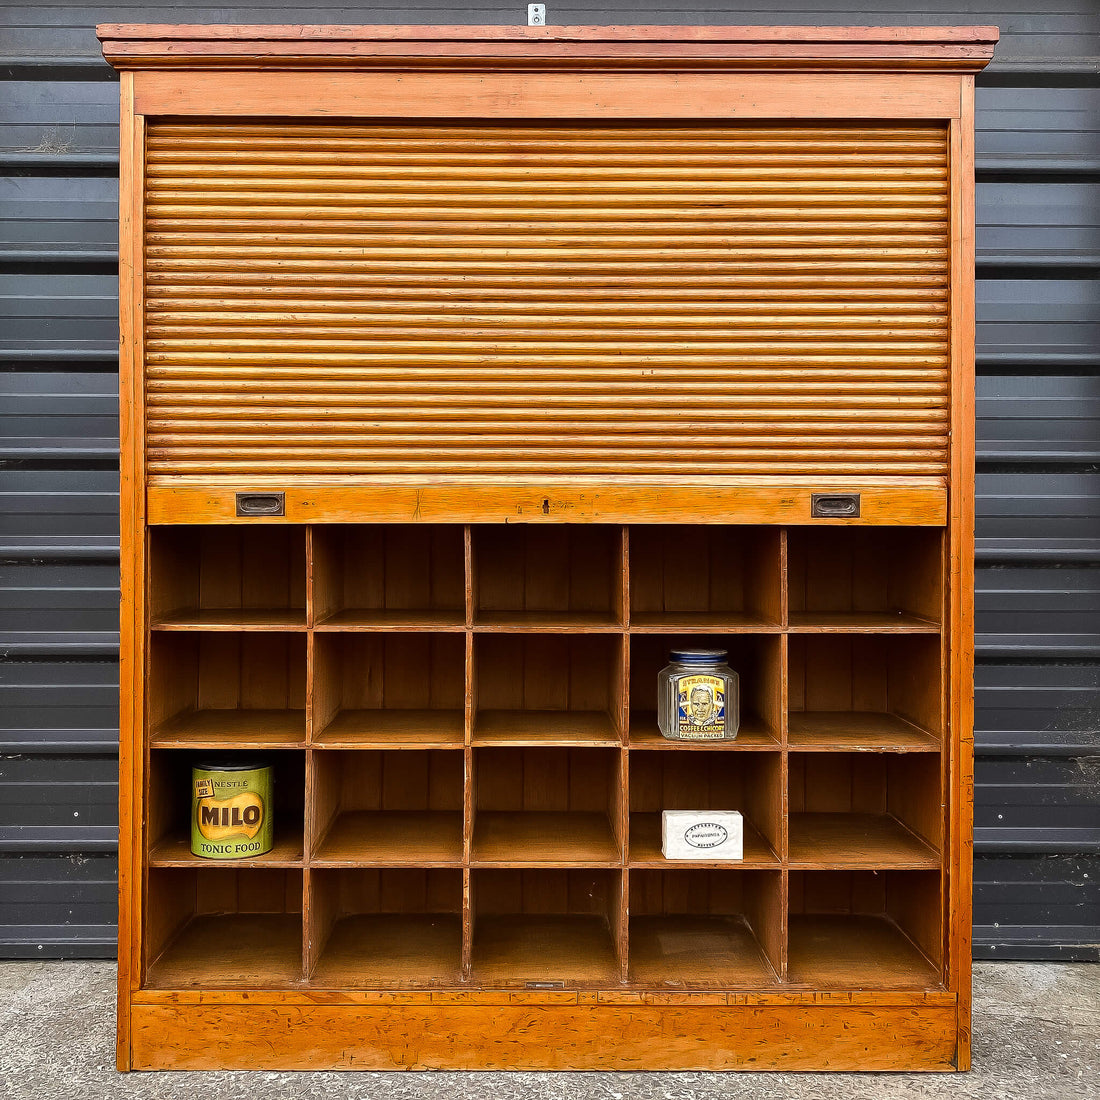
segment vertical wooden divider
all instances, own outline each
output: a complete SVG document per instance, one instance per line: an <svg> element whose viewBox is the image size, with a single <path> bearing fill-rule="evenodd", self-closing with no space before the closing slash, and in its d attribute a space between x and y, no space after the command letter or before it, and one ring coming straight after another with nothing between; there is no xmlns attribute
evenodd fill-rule
<svg viewBox="0 0 1100 1100"><path fill-rule="evenodd" d="M315 549L314 542L316 529L312 526L306 527L306 625L307 629L306 642L307 649L306 686L306 738L307 746L313 744L316 738L317 706L316 694L318 678L316 673L317 663L314 628L316 619L315 574ZM306 806L308 811L308 777Z"/></svg>
<svg viewBox="0 0 1100 1100"><path fill-rule="evenodd" d="M477 603L477 591L476 586L477 580L472 529L471 525L467 524L463 526L464 538L464 578L465 600L465 622L468 630L472 627L476 613Z"/></svg>
<svg viewBox="0 0 1100 1100"><path fill-rule="evenodd" d="M302 950L301 967L303 980L308 983L315 967L318 953L317 940L313 933L313 907L311 873L308 863L308 855L306 855L302 875Z"/></svg>
<svg viewBox="0 0 1100 1100"><path fill-rule="evenodd" d="M318 530L310 524L306 529L306 648L306 745L305 754L303 818L302 975L305 982L310 980L320 950L315 925L315 910L310 865L313 842L314 771L315 765L313 744L315 715L316 661L314 626L316 619L315 563L316 559L315 540Z"/></svg>
<svg viewBox="0 0 1100 1100"><path fill-rule="evenodd" d="M629 527L624 525L620 530L620 575L616 590L617 611L623 630L620 638L619 685L617 725L620 733L620 760L618 802L621 870L620 876L618 934L617 949L620 965L620 979L624 982L629 981L629 857L630 767L629 734L630 704L630 580Z"/></svg>
<svg viewBox="0 0 1100 1100"><path fill-rule="evenodd" d="M940 597L938 611L940 627L939 640L939 666L941 673L936 692L939 710L939 725L931 729L939 738L939 775L940 837L938 847L941 857L938 891L941 936L939 964L942 972L946 967L949 949L950 923L942 919L949 903L950 881L946 870L949 866L949 840L951 827L949 790L951 782L948 719L950 704L950 678L942 674L951 664L950 595L950 527L939 531L939 558ZM887 683L887 705L891 711L898 709L895 699L894 686L888 676ZM891 791L888 784L886 790L887 804L891 804Z"/></svg>
<svg viewBox="0 0 1100 1100"><path fill-rule="evenodd" d="M318 528L313 525L307 525L305 534L306 546L306 577L305 581L306 599L306 620L307 630L312 629L316 622L317 596L316 590L317 580L317 571L316 564L319 553L319 548L316 544L320 536Z"/></svg>
<svg viewBox="0 0 1100 1100"><path fill-rule="evenodd" d="M780 981L787 981L789 958L790 896L789 867L789 819L790 813L789 762L789 636L786 632L789 626L789 573L787 528L781 528L779 542L780 622L784 631L780 636L780 741L781 803L779 856L781 861L779 917L781 921L780 951L778 975Z"/></svg>
<svg viewBox="0 0 1100 1100"><path fill-rule="evenodd" d="M942 582L940 616L940 720L938 730L933 731L939 735L940 791L943 820L940 849L941 855L941 869L939 889L942 934L941 969L945 971L945 981L950 981L950 974L946 973L951 955L952 922L942 920L942 915L951 911L951 852L953 824L952 819L952 758L957 750L951 747L957 744L951 730L951 686L954 676L944 676L941 671L952 667L953 632L951 625L951 597L954 587L951 577L951 559L950 546L952 534L949 526L941 533L940 554ZM964 1013L960 1010L960 1029Z"/></svg>
<svg viewBox="0 0 1100 1100"><path fill-rule="evenodd" d="M311 878L311 854L314 847L313 826L314 822L315 778L316 759L314 749L308 745L305 751L305 785L303 815L303 895L302 922L303 946L303 978L309 981L321 947L319 931L317 926Z"/></svg>
<svg viewBox="0 0 1100 1100"><path fill-rule="evenodd" d="M476 792L475 788L474 753L471 743L477 703L476 694L476 678L473 624L476 612L476 578L472 529L467 523L464 527L465 647L464 720L463 851L462 946L461 972L463 980L470 980L472 972L472 954L474 922L471 862Z"/></svg>

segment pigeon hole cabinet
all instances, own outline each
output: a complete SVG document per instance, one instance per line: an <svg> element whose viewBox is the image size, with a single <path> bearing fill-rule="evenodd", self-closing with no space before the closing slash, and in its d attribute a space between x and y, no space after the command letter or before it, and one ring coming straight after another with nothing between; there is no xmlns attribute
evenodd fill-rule
<svg viewBox="0 0 1100 1100"><path fill-rule="evenodd" d="M972 77L992 56L993 28L490 28L102 26L105 55L121 72L122 705L118 1058L121 1068L964 1069L969 1065L972 771L973 259ZM241 861L204 861L189 854L189 774L194 761L219 750L247 750L274 765L276 834L271 852ZM742 689L741 735L731 744L670 743L655 720L657 671L684 644L727 648ZM670 861L660 855L664 809L741 810L746 832L742 862Z"/></svg>

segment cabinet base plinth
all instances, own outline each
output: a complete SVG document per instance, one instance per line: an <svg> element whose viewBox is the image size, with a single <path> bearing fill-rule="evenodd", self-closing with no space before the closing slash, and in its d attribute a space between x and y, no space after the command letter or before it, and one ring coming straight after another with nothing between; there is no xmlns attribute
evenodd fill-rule
<svg viewBox="0 0 1100 1100"><path fill-rule="evenodd" d="M134 1005L131 1014L132 1069L371 1070L544 1070L955 1071L957 1014L952 1006L735 1005L446 1005L365 1005L216 1003Z"/></svg>

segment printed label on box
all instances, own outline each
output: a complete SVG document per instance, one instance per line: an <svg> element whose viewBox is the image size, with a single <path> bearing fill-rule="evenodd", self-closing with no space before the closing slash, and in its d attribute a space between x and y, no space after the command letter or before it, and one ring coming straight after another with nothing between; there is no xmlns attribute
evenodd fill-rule
<svg viewBox="0 0 1100 1100"><path fill-rule="evenodd" d="M680 736L689 739L723 739L726 732L726 694L724 678L705 674L682 675L676 680L677 700L677 726Z"/></svg>
<svg viewBox="0 0 1100 1100"><path fill-rule="evenodd" d="M738 811L664 811L662 815L662 852L666 859L725 860L739 860L743 858L743 817Z"/></svg>

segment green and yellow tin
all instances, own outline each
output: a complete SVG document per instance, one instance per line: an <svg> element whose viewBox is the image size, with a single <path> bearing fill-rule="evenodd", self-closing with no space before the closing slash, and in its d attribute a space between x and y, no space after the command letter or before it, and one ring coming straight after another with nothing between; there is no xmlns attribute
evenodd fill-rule
<svg viewBox="0 0 1100 1100"><path fill-rule="evenodd" d="M197 765L192 768L191 852L200 857L228 860L254 857L270 851L273 845L274 828L272 768L255 760L227 759Z"/></svg>

